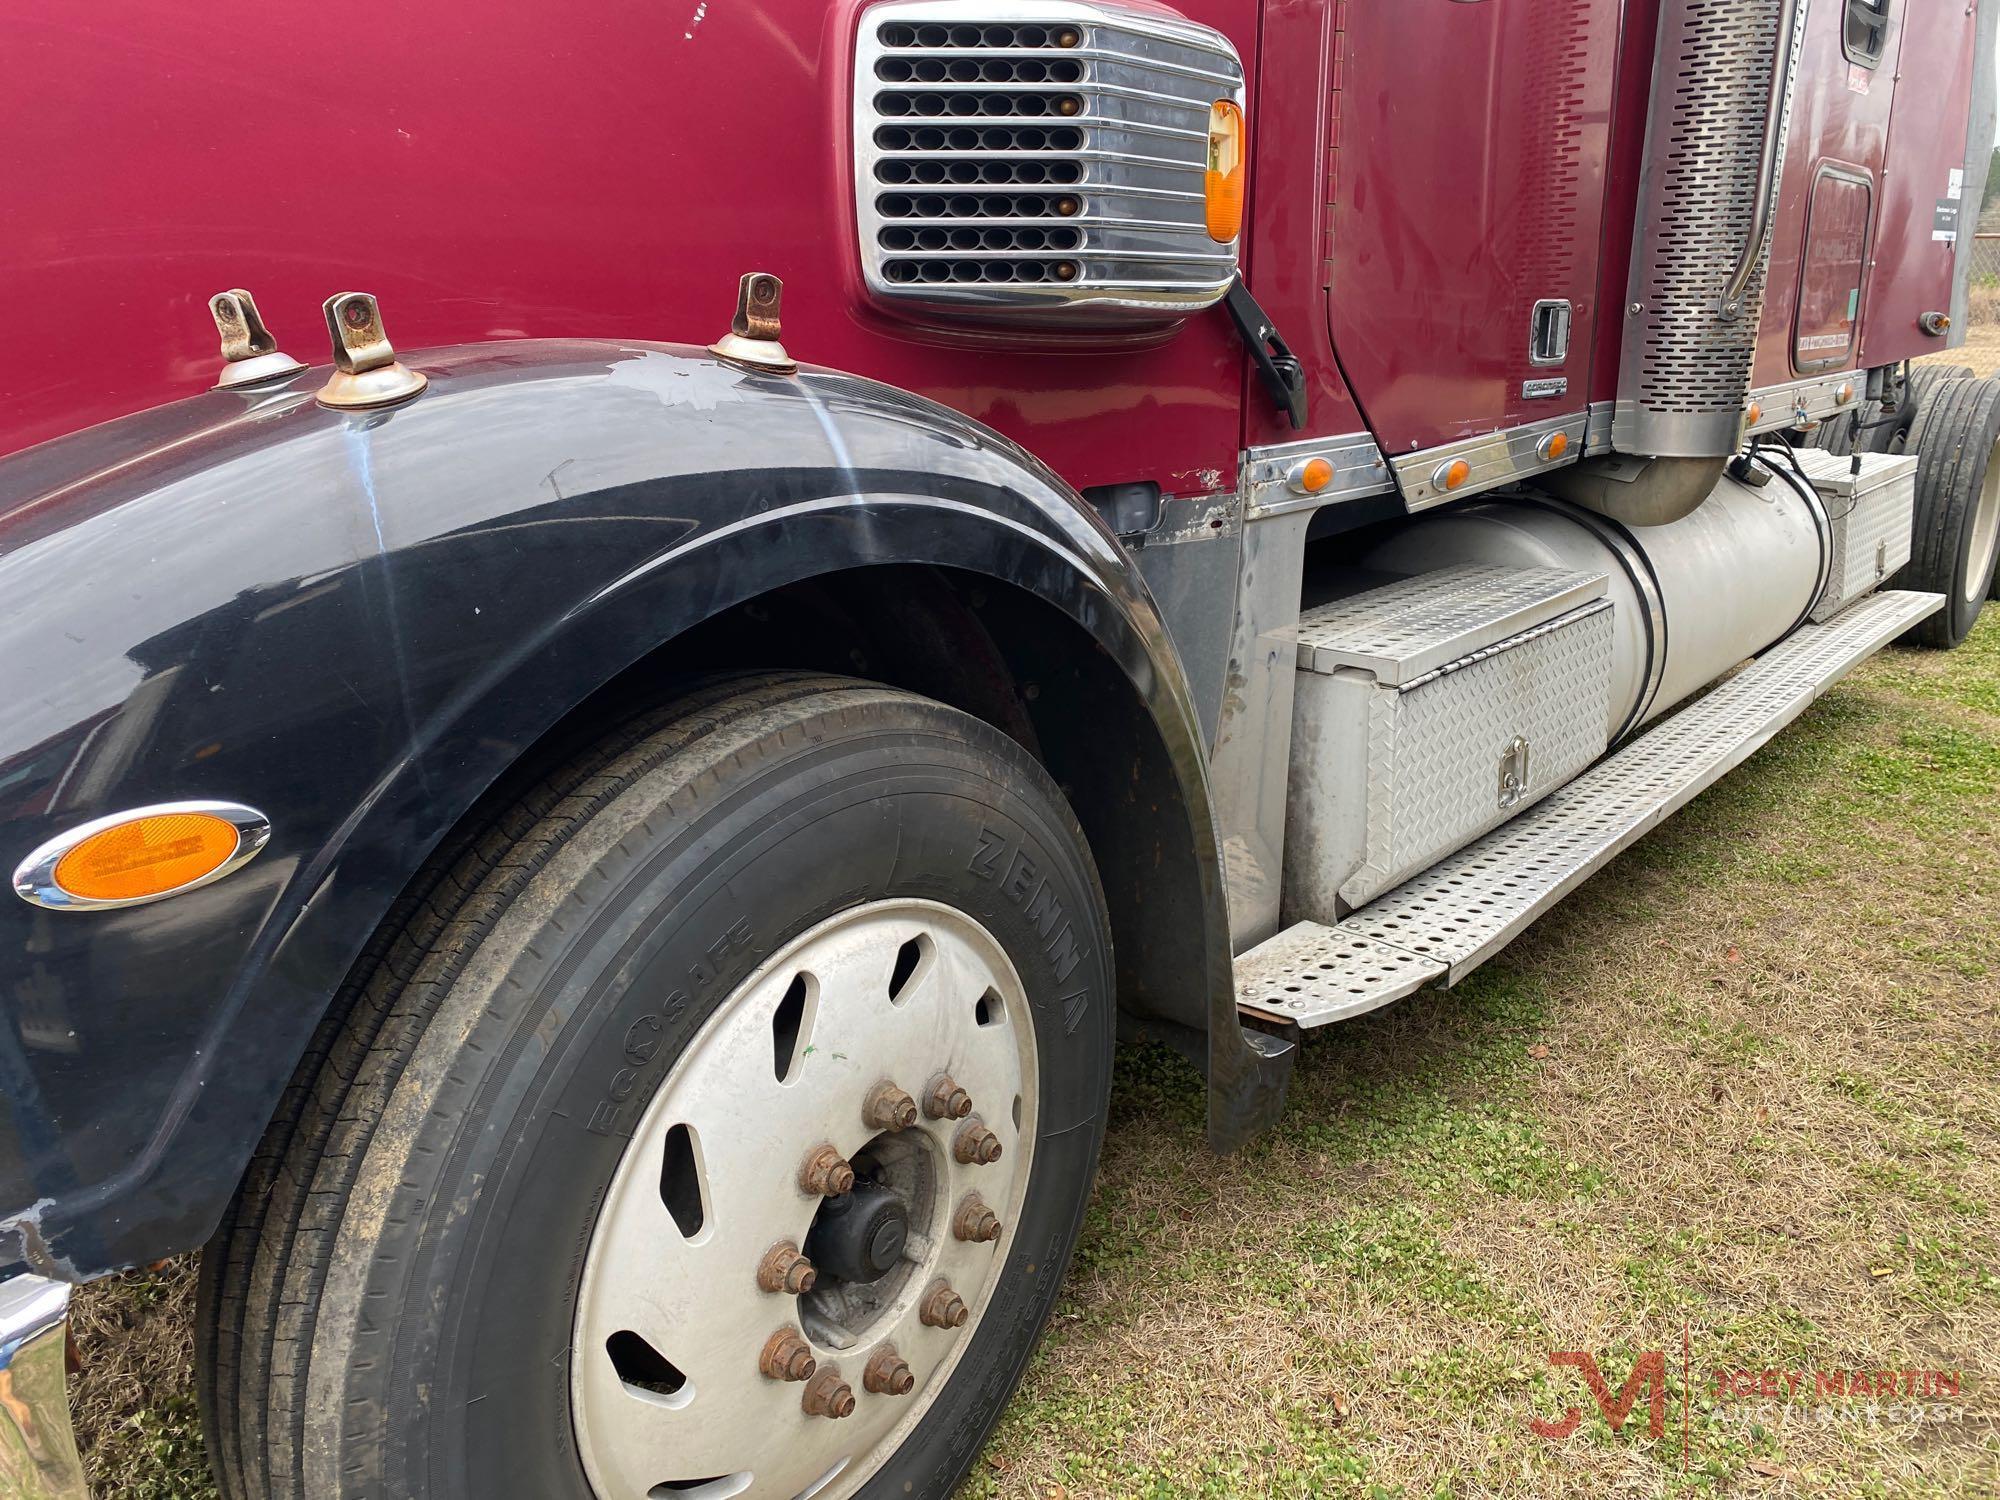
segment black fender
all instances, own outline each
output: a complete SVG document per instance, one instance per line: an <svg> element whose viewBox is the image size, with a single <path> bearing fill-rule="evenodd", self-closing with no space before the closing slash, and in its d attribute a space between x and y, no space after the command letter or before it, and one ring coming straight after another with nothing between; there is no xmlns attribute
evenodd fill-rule
<svg viewBox="0 0 2000 1500"><path fill-rule="evenodd" d="M1199 1007L1207 1022L1213 1137L1225 1145L1274 1108L1276 1070L1237 1025L1224 895L1198 718L1166 630L1129 558L1081 498L1016 446L949 410L890 388L830 372L753 374L687 348L539 341L448 349L413 360L432 382L421 398L388 411L335 413L314 402L321 371L256 391L215 392L45 445L0 464L0 703L0 856L9 868L46 839L106 813L201 796L247 803L271 818L270 844L251 864L216 883L141 907L64 913L0 898L6 996L0 1022L0 1277L24 1268L71 1280L195 1247L211 1232L329 1002L419 865L530 745L622 670L719 612L801 579L874 564L928 563L1004 581L1051 604L1098 641L1139 694L1170 760L1200 889Z"/></svg>

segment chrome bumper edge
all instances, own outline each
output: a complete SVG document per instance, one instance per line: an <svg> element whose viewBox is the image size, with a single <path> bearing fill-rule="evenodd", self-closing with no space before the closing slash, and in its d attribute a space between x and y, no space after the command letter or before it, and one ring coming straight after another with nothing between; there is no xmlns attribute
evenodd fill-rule
<svg viewBox="0 0 2000 1500"><path fill-rule="evenodd" d="M0 1283L0 1495L28 1500L89 1500L72 1430L66 1392L66 1351L71 1286L25 1274Z"/></svg>

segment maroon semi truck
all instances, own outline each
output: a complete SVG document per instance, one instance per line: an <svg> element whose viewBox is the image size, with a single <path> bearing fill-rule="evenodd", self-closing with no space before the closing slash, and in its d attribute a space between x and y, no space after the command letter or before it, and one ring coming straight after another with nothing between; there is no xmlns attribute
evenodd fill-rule
<svg viewBox="0 0 2000 1500"><path fill-rule="evenodd" d="M1274 1118L1303 1032L1457 980L1890 641L1955 646L1992 588L2000 520L2000 385L1922 358L1958 343L1994 118L1992 0L682 0L667 6L4 4L8 347L0 373L0 847L15 888L0 914L0 1492L42 1499L83 1493L62 1390L70 1287L199 1248L198 1372L209 1450L227 1500L945 1495L977 1454L1052 1307L1092 1185L1117 1037L1155 1037L1204 1069L1218 1150Z"/></svg>

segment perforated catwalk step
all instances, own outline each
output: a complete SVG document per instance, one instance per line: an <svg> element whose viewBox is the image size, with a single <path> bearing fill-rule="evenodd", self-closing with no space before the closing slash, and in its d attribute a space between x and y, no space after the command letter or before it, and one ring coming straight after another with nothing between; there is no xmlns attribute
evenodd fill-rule
<svg viewBox="0 0 2000 1500"><path fill-rule="evenodd" d="M1530 810L1365 906L1335 926L1300 922L1241 956L1236 967L1240 1008L1253 1016L1314 1028L1372 1010L1433 983L1455 984L1493 955L1582 881L1759 749L1853 667L1939 607L1938 595L1893 590L1868 597L1826 623L1804 627L1697 701L1630 742Z"/></svg>

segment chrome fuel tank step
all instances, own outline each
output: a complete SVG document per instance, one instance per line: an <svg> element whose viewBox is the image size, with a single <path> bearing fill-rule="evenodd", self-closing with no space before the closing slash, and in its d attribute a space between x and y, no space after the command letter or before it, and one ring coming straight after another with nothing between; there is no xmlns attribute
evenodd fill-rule
<svg viewBox="0 0 2000 1500"><path fill-rule="evenodd" d="M1939 595L1896 591L1868 596L1830 621L1800 629L1692 705L1664 720L1518 817L1336 923L1299 922L1242 955L1236 964L1239 1004L1248 1017L1311 1028L1361 1014L1435 983L1455 984L1611 859L1750 756L1850 670L1942 605Z"/></svg>

